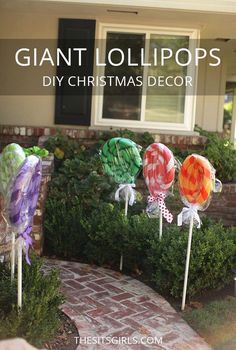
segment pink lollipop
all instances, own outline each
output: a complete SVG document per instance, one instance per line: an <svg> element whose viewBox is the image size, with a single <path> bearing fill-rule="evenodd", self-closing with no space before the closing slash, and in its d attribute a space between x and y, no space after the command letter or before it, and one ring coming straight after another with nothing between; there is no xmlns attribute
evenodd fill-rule
<svg viewBox="0 0 236 350"><path fill-rule="evenodd" d="M150 195L148 199L149 203L157 202L161 215L169 222L173 221L173 216L166 207L165 202L166 193L169 189L173 183L175 174L174 159L173 153L164 144L158 143L152 143L146 150L144 154L143 170L143 174L150 193Z"/></svg>

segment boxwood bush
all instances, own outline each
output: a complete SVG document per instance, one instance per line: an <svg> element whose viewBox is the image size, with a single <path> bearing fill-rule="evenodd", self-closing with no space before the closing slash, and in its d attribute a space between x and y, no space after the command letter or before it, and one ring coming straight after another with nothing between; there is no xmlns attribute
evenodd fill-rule
<svg viewBox="0 0 236 350"><path fill-rule="evenodd" d="M85 246L87 243L87 233L84 231L81 223L82 221L84 211L78 198L78 197L71 199L61 195L61 193L54 191L54 196L50 196L47 200L46 205L46 216L44 224L45 236L45 253L51 255L61 257L66 259L70 259L78 257L83 258Z"/></svg>
<svg viewBox="0 0 236 350"><path fill-rule="evenodd" d="M86 255L90 262L93 262L99 264L108 264L114 267L118 267L120 255L123 254L125 263L125 270L132 271L144 268L151 241L158 235L158 220L154 219L150 220L145 213L138 214L130 214L126 217L123 207L116 204L104 203L99 206L99 208L95 209L87 219L83 221L84 229L88 234L89 242L86 248Z"/></svg>
<svg viewBox="0 0 236 350"><path fill-rule="evenodd" d="M182 229L172 224L164 226L162 242L158 241L158 219L149 219L145 213L145 203L141 202L129 208L127 218L124 214L124 203L114 203L111 197L116 185L103 173L98 153L99 149L108 137L119 136L129 137L146 148L153 140L149 133L135 134L129 130L104 134L100 141L91 148L84 147L73 141L68 146L64 137L49 140L49 149L58 151L63 157L61 165L54 175L50 187L46 204L45 227L45 251L50 255L102 265L107 265L118 269L121 252L124 257L124 271L130 273L137 270L144 273L145 279L153 283L161 293L169 294L177 298L181 296L183 284L188 233L186 228ZM236 267L235 255L236 233L233 229L229 230L206 219L200 230L194 230L188 289L190 297L209 288L219 288L228 283L231 277L231 269ZM202 154L207 155L217 169L226 181L234 179L235 164L230 164L229 158L235 154L231 144L220 151L227 153L228 161L218 166L218 155L223 141L219 141L219 136L209 137L207 145ZM186 156L191 150L175 152L180 156ZM66 149L61 154L57 149L61 147ZM216 150L210 153L210 149Z"/></svg>
<svg viewBox="0 0 236 350"><path fill-rule="evenodd" d="M236 181L236 150L234 145L229 139L218 134L213 132L209 132L204 130L197 126L196 125L195 129L201 135L206 137L207 141L203 149L185 149L183 150L176 147L172 148L174 155L182 162L189 154L196 153L200 154L208 159L216 170L216 175L223 183L234 182Z"/></svg>
<svg viewBox="0 0 236 350"><path fill-rule="evenodd" d="M52 270L47 276L41 272L43 261L36 257L32 259L32 265L30 266L24 263L23 268L23 306L21 311L19 312L16 305L17 295L16 280L12 285L10 279L10 272L6 264L0 263L0 339L4 339L14 337L22 337L35 346L40 347L54 335L60 325L59 311L58 307L62 303L63 299L62 295L59 290L60 286L60 282L57 270Z"/></svg>
<svg viewBox="0 0 236 350"><path fill-rule="evenodd" d="M188 283L188 296L191 297L204 291L204 290L222 287L232 280L232 270L236 265L236 245L232 238L234 234L226 229L225 230L221 224L207 225L201 229L194 229L193 236ZM149 266L152 271L151 279L160 292L171 295L177 298L181 296L182 292L184 277L186 253L188 237L188 229L181 229L175 225L167 226L161 242L153 241L148 257L149 261Z"/></svg>

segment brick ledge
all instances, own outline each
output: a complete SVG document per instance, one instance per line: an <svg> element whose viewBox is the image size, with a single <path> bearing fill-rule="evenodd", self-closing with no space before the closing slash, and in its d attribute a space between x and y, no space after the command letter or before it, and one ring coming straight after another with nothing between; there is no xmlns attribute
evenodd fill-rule
<svg viewBox="0 0 236 350"><path fill-rule="evenodd" d="M0 125L0 135L7 137L12 136L27 138L27 137L31 138L35 137L39 138L43 137L41 141L39 139L39 144L43 144L43 140L45 141L46 138L54 135L60 130L63 135L67 135L72 138L76 139L85 140L96 140L100 138L104 130L98 130L75 128L49 127L38 127L22 126L18 126ZM179 134L179 132L176 134L165 134L161 132L157 133L150 133L154 136L155 142L161 142L167 144L182 146L184 147L189 146L198 146L202 147L206 143L207 139L206 137L198 135Z"/></svg>

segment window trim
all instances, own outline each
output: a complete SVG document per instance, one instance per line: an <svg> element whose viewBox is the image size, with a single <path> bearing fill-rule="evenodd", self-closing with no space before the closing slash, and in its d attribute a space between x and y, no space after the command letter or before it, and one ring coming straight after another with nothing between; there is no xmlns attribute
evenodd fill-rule
<svg viewBox="0 0 236 350"><path fill-rule="evenodd" d="M197 80L198 70L194 65L189 65L187 74L192 76L195 83L192 88L188 88L191 93L185 94L184 123L169 123L146 121L144 120L145 102L146 97L142 90L141 113L140 120L136 121L132 120L114 119L102 118L103 102L104 95L103 94L103 87L93 87L93 93L92 110L91 127L121 127L143 129L151 129L181 131L193 131L195 119L196 101ZM196 39L194 40L190 40L190 50L194 50L198 46L200 38L200 30L198 29L156 26L158 27L130 25L124 24L98 23L96 38L104 40L98 40L98 45L94 45L98 47L103 56L101 59L104 59L105 55L105 45L107 32L112 31L139 33L146 33L150 38L150 34L184 35L189 36L189 39ZM94 62L94 75L104 75L105 67L96 67Z"/></svg>
<svg viewBox="0 0 236 350"><path fill-rule="evenodd" d="M162 9L167 10L165 9L176 11L176 10L189 11L199 11L204 13L207 12L213 13L217 12L228 13L233 14L231 13L236 13L236 8L235 3L231 0L232 1L224 0L214 0L214 2L211 0L200 0L197 2L186 0L164 0L166 1L160 0L140 0L135 3L135 8L140 8L144 7L147 8ZM133 0L80 0L82 4L106 5L123 6L128 6L133 8L134 6ZM53 0L56 1L64 1L62 0ZM79 0L77 0L73 0L75 2Z"/></svg>

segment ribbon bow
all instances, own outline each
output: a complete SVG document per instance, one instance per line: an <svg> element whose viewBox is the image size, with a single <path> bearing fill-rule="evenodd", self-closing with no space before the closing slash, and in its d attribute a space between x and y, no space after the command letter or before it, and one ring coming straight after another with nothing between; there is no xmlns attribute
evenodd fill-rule
<svg viewBox="0 0 236 350"><path fill-rule="evenodd" d="M190 221L192 216L194 221L194 222L198 229L201 225L201 221L196 206L191 206L189 207L184 207L181 212L178 216L177 221L178 226L182 226L183 222L184 223L188 224Z"/></svg>
<svg viewBox="0 0 236 350"><path fill-rule="evenodd" d="M115 198L116 201L120 201L121 198L120 197L122 190L125 194L125 196L128 195L129 201L129 205L132 206L134 204L136 195L134 190L132 189L136 187L136 185L134 184L120 184L117 190L116 189Z"/></svg>
<svg viewBox="0 0 236 350"><path fill-rule="evenodd" d="M171 223L173 219L173 216L167 208L165 203L165 199L166 195L164 193L160 193L156 195L158 196L148 196L148 203L150 203L157 202L159 210L161 214L166 220L167 222Z"/></svg>
<svg viewBox="0 0 236 350"><path fill-rule="evenodd" d="M23 238L24 242L24 247L25 251L26 259L27 264L31 265L31 263L29 257L29 250L33 245L33 241L30 235L31 229L32 231L32 226L27 226L25 230L23 232L18 234L17 238L18 244Z"/></svg>

